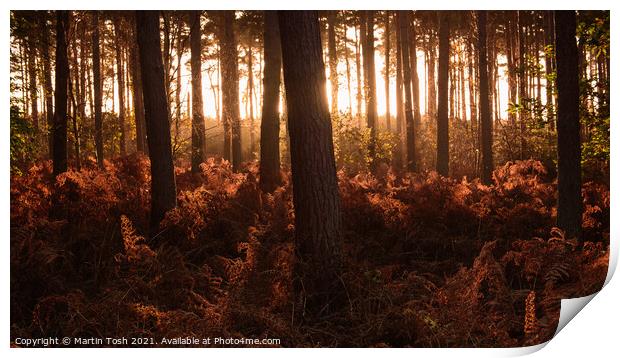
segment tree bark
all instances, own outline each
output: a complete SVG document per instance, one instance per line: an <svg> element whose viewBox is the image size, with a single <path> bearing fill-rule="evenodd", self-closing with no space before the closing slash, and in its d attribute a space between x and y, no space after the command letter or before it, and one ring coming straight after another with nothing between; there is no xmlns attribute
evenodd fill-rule
<svg viewBox="0 0 620 358"><path fill-rule="evenodd" d="M439 52L438 75L438 106L437 129L437 164L436 168L438 173L444 176L448 176L449 172L449 133L448 110L448 79L449 71L450 45L449 41L450 31L448 18L448 14L444 11L438 13L439 19Z"/></svg>
<svg viewBox="0 0 620 358"><path fill-rule="evenodd" d="M385 113L386 121L386 126L388 131L391 131L391 124L390 101L390 58L391 48L390 39L391 35L390 30L390 11L386 9L384 19L385 25L384 40L385 62L385 78L384 76L385 88L386 114Z"/></svg>
<svg viewBox="0 0 620 358"><path fill-rule="evenodd" d="M342 229L340 205L332 138L332 128L327 99L325 74L322 53L318 15L317 11L279 11L279 20L288 113L288 125L290 137L293 190L293 202L295 211L296 269L299 276L299 283L297 287L306 303L306 310L313 314L323 313L328 314L339 302L336 298L342 291L339 280L342 263Z"/></svg>
<svg viewBox="0 0 620 358"><path fill-rule="evenodd" d="M55 80L55 106L53 134L53 175L56 176L67 171L67 105L68 101L67 94L67 90L69 75L69 66L67 52L67 32L69 25L69 11L56 11L56 51Z"/></svg>
<svg viewBox="0 0 620 358"><path fill-rule="evenodd" d="M97 162L100 169L104 169L103 137L102 130L102 88L100 50L100 44L99 15L98 11L93 11L93 33L92 37L93 69L94 95L94 104L95 110L94 114L95 130L95 138Z"/></svg>
<svg viewBox="0 0 620 358"><path fill-rule="evenodd" d="M119 117L120 139L119 147L121 156L126 156L126 143L125 102L125 96L124 89L125 85L124 70L122 58L122 49L123 31L121 28L121 20L117 15L113 22L115 37L115 48L117 71L118 97L119 101Z"/></svg>
<svg viewBox="0 0 620 358"><path fill-rule="evenodd" d="M264 11L264 59L263 100L261 125L260 148L260 186L263 191L268 192L272 192L275 188L281 184L280 169L279 136L280 123L279 112L279 102L280 78L282 62L281 55L280 34L278 20L278 14L274 11Z"/></svg>
<svg viewBox="0 0 620 358"><path fill-rule="evenodd" d="M401 38L401 30L399 16L396 12L396 18L397 22L396 27L396 45L397 49L396 66L396 118L397 146L395 150L395 167L402 170L403 164L403 128L404 116L403 109L404 111L403 96L403 72Z"/></svg>
<svg viewBox="0 0 620 358"><path fill-rule="evenodd" d="M27 65L29 76L29 84L28 89L30 94L31 114L31 118L33 126L37 134L39 129L38 97L37 88L37 79L36 58L37 54L36 47L36 43L34 39L34 34L29 34L27 44L27 50L28 54L27 59Z"/></svg>
<svg viewBox="0 0 620 358"><path fill-rule="evenodd" d="M403 75L404 93L405 100L404 105L405 115L406 159L406 169L412 172L416 171L415 151L415 137L414 135L415 125L412 107L412 98L411 83L412 85L411 75L409 41L409 25L407 11L400 10L397 15L398 22L400 29L400 34L399 45L401 49Z"/></svg>
<svg viewBox="0 0 620 358"><path fill-rule="evenodd" d="M191 71L192 101L192 129L191 144L192 148L191 159L191 170L194 174L200 172L200 164L204 162L205 158L205 124L203 112L203 103L201 63L202 50L201 41L200 20L201 12L198 10L190 11L189 21L190 29Z"/></svg>
<svg viewBox="0 0 620 358"><path fill-rule="evenodd" d="M130 56L131 60L130 69L132 80L132 88L134 111L134 117L136 129L136 143L137 151L147 154L148 152L148 147L146 141L146 128L144 110L143 90L140 66L139 57L136 44L130 47ZM136 27L134 22L133 31L133 36L137 39Z"/></svg>
<svg viewBox="0 0 620 358"><path fill-rule="evenodd" d="M481 178L483 183L487 185L491 183L491 179L493 168L492 145L492 126L493 124L490 111L489 88L487 50L487 11L477 11L478 35L478 60L480 88L479 91L481 141L482 147L482 174Z"/></svg>
<svg viewBox="0 0 620 358"><path fill-rule="evenodd" d="M43 65L43 81L45 101L46 111L46 128L45 133L47 134L48 142L48 151L50 159L53 155L53 136L52 132L54 115L53 98L53 90L51 78L51 72L50 39L50 29L48 23L48 15L47 11L42 11L39 19L39 23L41 34L41 54Z"/></svg>
<svg viewBox="0 0 620 358"><path fill-rule="evenodd" d="M581 156L579 112L579 85L578 52L576 42L576 16L575 11L555 11L555 38L557 69L558 110L557 134L558 148L558 201L557 224L564 231L567 239L580 238L582 217L581 182Z"/></svg>
<svg viewBox="0 0 620 358"><path fill-rule="evenodd" d="M328 44L329 66L329 73L331 88L331 113L338 114L338 90L339 86L337 68L338 60L336 44L336 29L335 25L336 21L336 11L328 11L327 19L328 29Z"/></svg>
<svg viewBox="0 0 620 358"><path fill-rule="evenodd" d="M221 12L220 35L220 49L222 76L222 105L225 135L224 144L224 159L232 159L233 170L238 172L241 162L241 138L240 125L239 102L239 84L238 65L237 42L233 29L233 25L235 16L234 11L228 10Z"/></svg>
<svg viewBox="0 0 620 358"><path fill-rule="evenodd" d="M137 38L141 71L143 82L143 93L145 112L147 139L151 164L151 231L156 230L165 213L176 206L176 189L171 147L169 114L161 50L159 30L159 16L157 11L136 11L137 31Z"/></svg>
<svg viewBox="0 0 620 358"><path fill-rule="evenodd" d="M415 130L412 136L416 137L418 128L421 128L421 120L419 80L417 69L417 39L415 27L415 22L411 12L408 12L408 23L410 26L410 45L409 49L410 53L410 57L412 96L412 103L414 126ZM419 143L415 139L414 142Z"/></svg>
<svg viewBox="0 0 620 358"><path fill-rule="evenodd" d="M370 129L369 156L371 159L371 171L374 172L377 164L376 151L377 121L377 105L376 86L374 37L374 11L370 10L366 10L363 18L367 22L365 27L366 32L363 43L363 56L364 74L366 86L365 90L367 123L366 126Z"/></svg>

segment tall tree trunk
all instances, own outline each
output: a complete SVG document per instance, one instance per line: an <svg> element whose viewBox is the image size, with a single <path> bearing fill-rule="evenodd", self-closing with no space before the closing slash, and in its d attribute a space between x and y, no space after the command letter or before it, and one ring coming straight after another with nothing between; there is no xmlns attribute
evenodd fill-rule
<svg viewBox="0 0 620 358"><path fill-rule="evenodd" d="M335 25L336 21L336 11L328 11L327 19L328 27L328 44L329 66L329 73L331 88L331 113L338 114L338 92L339 86L337 68L338 60L336 44L336 29Z"/></svg>
<svg viewBox="0 0 620 358"><path fill-rule="evenodd" d="M357 29L355 33L356 34L355 43L356 50L355 54L356 76L357 89L356 98L356 114L358 118L358 124L361 129L362 125L362 106L363 94L362 73L360 53L360 38L362 34L362 27L360 22L360 27L359 31L360 35L358 37L358 33Z"/></svg>
<svg viewBox="0 0 620 358"><path fill-rule="evenodd" d="M71 115L74 141L73 142L74 146L75 164L76 169L81 169L81 160L80 147L81 147L80 138L78 118L80 121L84 119L79 113L79 107L77 101L81 96L80 91L78 55L77 36L77 29L74 27L69 36L72 40L70 66L72 66L74 70L70 74L68 84L68 92L70 95L69 101L72 106L72 117Z"/></svg>
<svg viewBox="0 0 620 358"><path fill-rule="evenodd" d="M516 70L515 58L514 29L515 25L514 16L515 11L506 11L505 14L506 19L505 24L506 29L505 32L506 52L508 73L508 99L509 105L517 105L517 93ZM508 111L508 117L509 121L512 126L516 126L516 116L514 111Z"/></svg>
<svg viewBox="0 0 620 358"><path fill-rule="evenodd" d="M224 145L224 159L232 158L233 171L238 171L241 163L241 138L240 125L239 102L239 88L238 61L236 38L233 30L234 14L233 10L229 10L221 12L220 37L220 43L222 75L222 104L225 136Z"/></svg>
<svg viewBox="0 0 620 358"><path fill-rule="evenodd" d="M260 186L263 191L268 192L272 192L281 183L280 170L279 135L280 124L279 111L279 102L280 78L282 62L281 55L280 34L278 20L278 14L274 11L264 11L264 60L263 99L260 142Z"/></svg>
<svg viewBox="0 0 620 358"><path fill-rule="evenodd" d="M384 19L385 25L384 40L385 62L385 77L384 79L385 85L386 117L386 126L388 131L391 131L391 123L390 100L390 56L391 48L390 39L391 35L390 30L390 11L386 9Z"/></svg>
<svg viewBox="0 0 620 358"><path fill-rule="evenodd" d="M401 37L401 27L398 13L396 13L396 18L397 22L396 27L396 45L397 49L396 76L396 108L397 144L395 151L396 154L395 159L395 166L400 170L403 166L403 123L404 119L403 106L403 66L402 61L403 59L401 43L402 43Z"/></svg>
<svg viewBox="0 0 620 358"><path fill-rule="evenodd" d="M520 109L519 112L519 122L520 144L519 150L520 152L520 159L524 160L526 156L526 122L527 118L525 108L527 97L527 80L526 73L525 45L526 37L524 31L524 11L519 10L517 13L517 24L518 28L517 33L517 38L519 46L518 66L519 70L518 80L519 104Z"/></svg>
<svg viewBox="0 0 620 358"><path fill-rule="evenodd" d="M42 52L41 55L43 63L43 76L44 92L46 108L46 130L48 141L48 149L50 159L53 155L53 136L52 132L54 119L53 98L53 91L51 77L51 72L50 39L50 29L48 23L48 15L47 11L42 11L39 20L40 29L42 38L41 41L41 48Z"/></svg>
<svg viewBox="0 0 620 358"><path fill-rule="evenodd" d="M191 144L192 148L191 159L191 170L194 174L200 172L200 164L205 161L205 125L203 111L202 76L201 69L202 65L201 58L202 53L201 38L201 28L200 24L201 10L190 11L189 17L190 33L191 67L192 105L192 129Z"/></svg>
<svg viewBox="0 0 620 358"><path fill-rule="evenodd" d="M436 67L436 47L435 32L431 30L431 34L429 36L429 53L428 76L428 85L429 107L427 111L429 114L430 118L434 118L437 114L437 99L435 71Z"/></svg>
<svg viewBox="0 0 620 358"><path fill-rule="evenodd" d="M184 22L181 20L178 24L179 28L180 27L178 36L177 37L177 56L176 77L175 100L175 120L178 124L181 120L182 114L181 109L182 111L181 91L182 87L182 71L183 73L182 59L185 49L184 42L181 38L181 30L184 26Z"/></svg>
<svg viewBox="0 0 620 358"><path fill-rule="evenodd" d="M557 135L558 147L558 196L557 223L558 227L564 230L567 238L580 238L582 217L581 182L581 151L579 131L580 127L579 120L579 93L578 54L576 42L576 16L575 11L555 11L555 37L557 68L558 111Z"/></svg>
<svg viewBox="0 0 620 358"><path fill-rule="evenodd" d="M325 85L326 80L322 55L318 17L317 11L280 11L279 15L284 75L289 119L288 124L290 137L293 190L293 201L295 212L295 227L298 283L297 288L302 290L301 295L310 314L331 313L334 306L338 306L342 290L339 277L342 265L342 225L340 205L332 138L332 130Z"/></svg>
<svg viewBox="0 0 620 358"><path fill-rule="evenodd" d="M93 29L92 42L93 64L94 99L94 104L95 110L94 114L95 130L95 138L97 162L100 169L104 169L104 162L102 124L102 86L101 71L100 48L99 14L98 11L93 11Z"/></svg>
<svg viewBox="0 0 620 358"><path fill-rule="evenodd" d="M351 69L349 57L350 53L349 53L347 33L347 24L343 22L343 37L345 45L344 47L345 55L346 70L347 82L348 95L349 105L348 112L351 117L353 117L353 98L352 94L351 73Z"/></svg>
<svg viewBox="0 0 620 358"><path fill-rule="evenodd" d="M409 36L409 24L407 11L401 11L403 10L397 12L397 19L400 30L400 34L399 45L401 49L403 75L403 79L405 99L404 103L405 117L406 157L406 170L413 172L416 171L415 151L416 152L414 131L415 127L412 105L411 76L411 68L409 56L410 56L409 45L410 41Z"/></svg>
<svg viewBox="0 0 620 358"><path fill-rule="evenodd" d="M492 135L492 126L493 124L490 111L489 88L487 57L487 11L477 11L478 33L478 59L480 88L479 91L480 98L479 102L480 106L480 120L482 155L482 174L481 178L483 183L490 185L493 168L492 145L493 136Z"/></svg>
<svg viewBox="0 0 620 358"><path fill-rule="evenodd" d="M552 75L554 71L553 65L554 31L553 11L549 10L545 12L545 63L546 85L546 100L545 104L546 110L546 118L550 130L555 131L554 103L553 98L554 84L552 79Z"/></svg>
<svg viewBox="0 0 620 358"><path fill-rule="evenodd" d="M148 154L148 148L146 138L146 128L144 108L143 91L140 64L138 51L136 44L130 47L130 59L131 57L130 71L132 75L132 89L134 109L134 117L136 129L136 141L137 151ZM133 31L134 40L137 39L136 27L134 22Z"/></svg>
<svg viewBox="0 0 620 358"><path fill-rule="evenodd" d="M439 43L438 78L438 106L437 129L437 164L436 168L438 173L444 176L448 176L449 172L449 133L448 110L448 83L450 47L449 39L450 31L447 11L439 12Z"/></svg>
<svg viewBox="0 0 620 358"><path fill-rule="evenodd" d="M176 206L176 189L171 147L169 113L161 51L159 31L159 16L157 11L136 11L137 39L141 71L143 82L143 91L147 136L151 166L151 231L156 230L165 213Z"/></svg>
<svg viewBox="0 0 620 358"><path fill-rule="evenodd" d="M67 43L66 39L69 26L69 11L56 11L56 46L55 85L55 106L53 134L53 174L56 176L67 171L67 105L68 101L67 94L67 90L69 75L69 66L67 52Z"/></svg>
<svg viewBox="0 0 620 358"><path fill-rule="evenodd" d="M364 18L366 22L365 28L366 32L363 44L363 53L364 75L367 85L365 91L366 105L367 127L370 131L369 155L371 159L371 171L375 172L376 164L376 147L377 125L377 105L376 86L374 37L374 11L366 9Z"/></svg>
<svg viewBox="0 0 620 358"><path fill-rule="evenodd" d="M122 53L123 31L121 28L121 20L117 15L113 22L115 37L115 48L117 71L118 97L119 101L119 117L120 139L119 147L121 156L126 156L126 143L125 102L125 96L124 89L125 85L124 70L122 58Z"/></svg>
<svg viewBox="0 0 620 358"><path fill-rule="evenodd" d="M35 35L31 33L28 37L27 46L28 57L27 58L27 65L29 76L29 84L28 89L30 94L31 114L31 118L33 126L38 136L39 124L38 101L37 84L37 80L36 57L37 53L36 48L36 43L33 37Z"/></svg>
<svg viewBox="0 0 620 358"><path fill-rule="evenodd" d="M410 45L409 49L410 53L411 82L413 118L414 122L414 131L413 136L416 137L418 128L421 128L421 118L420 101L419 80L417 68L418 67L417 60L417 38L414 18L412 13L408 11L407 18L408 18L407 23L410 24ZM417 162L416 158L412 159ZM419 143L415 139L414 142Z"/></svg>
<svg viewBox="0 0 620 358"><path fill-rule="evenodd" d="M248 47L248 79L247 83L248 95L249 109L250 131L250 152L253 158L254 146L255 142L254 119L254 104L253 97L254 87L253 60L252 43Z"/></svg>

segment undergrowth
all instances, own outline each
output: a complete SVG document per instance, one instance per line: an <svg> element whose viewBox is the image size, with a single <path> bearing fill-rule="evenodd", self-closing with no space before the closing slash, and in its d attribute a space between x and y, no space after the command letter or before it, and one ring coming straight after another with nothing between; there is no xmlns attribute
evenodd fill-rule
<svg viewBox="0 0 620 358"><path fill-rule="evenodd" d="M148 159L137 154L107 162L103 172L91 161L52 180L50 161L36 164L28 172L11 178L11 337L152 337L156 341L180 336L250 338L279 338L283 347L339 346L352 347L490 347L534 345L551 338L556 328L561 298L589 295L601 288L607 272L609 236L609 189L602 184L584 184L583 244L565 239L562 232L554 227L556 186L541 163L534 161L509 163L494 172L494 184L488 187L476 181L446 179L434 173L397 175L388 170L381 179L363 173L352 177L340 171L339 181L345 227L345 268L341 278L347 301L341 310L319 320L305 320L303 302L297 302L292 290L294 255L294 218L290 177L284 174L284 185L270 195L259 191L257 163L248 163L241 173L233 173L229 162L209 158L198 175L177 167L178 208L168 212L157 233L147 238L150 176Z"/></svg>

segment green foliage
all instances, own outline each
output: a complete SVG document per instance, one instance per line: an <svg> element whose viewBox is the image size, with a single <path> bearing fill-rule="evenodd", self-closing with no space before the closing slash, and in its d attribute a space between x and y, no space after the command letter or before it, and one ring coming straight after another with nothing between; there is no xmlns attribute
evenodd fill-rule
<svg viewBox="0 0 620 358"><path fill-rule="evenodd" d="M27 121L17 105L11 105L10 110L10 164L11 174L20 175L22 174L22 169L30 165L35 158L37 153L36 140L36 130L28 120Z"/></svg>

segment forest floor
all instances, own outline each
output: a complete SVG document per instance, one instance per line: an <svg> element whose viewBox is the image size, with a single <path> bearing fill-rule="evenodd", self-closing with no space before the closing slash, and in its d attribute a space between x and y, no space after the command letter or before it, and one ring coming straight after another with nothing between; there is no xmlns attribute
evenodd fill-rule
<svg viewBox="0 0 620 358"><path fill-rule="evenodd" d="M364 173L351 178L339 173L345 237L345 267L341 279L346 298L342 308L316 320L305 317L303 302L293 293L294 223L290 177L271 195L258 190L256 162L248 164L241 173L233 173L228 163L211 158L197 175L177 167L178 208L168 213L157 233L147 240L150 180L148 159L135 155L106 162L106 171L99 171L91 160L81 171L70 171L53 180L49 161L34 166L25 175L11 177L11 337L150 337L158 346L163 338L188 337L277 338L283 347L499 347L533 345L551 338L556 329L561 298L585 296L601 289L607 273L609 250L610 194L607 186L590 182L583 185L583 244L565 238L555 225L556 186L539 161L512 162L494 171L494 185L485 186L476 181L446 179L432 173L399 176L390 172L378 180Z"/></svg>

